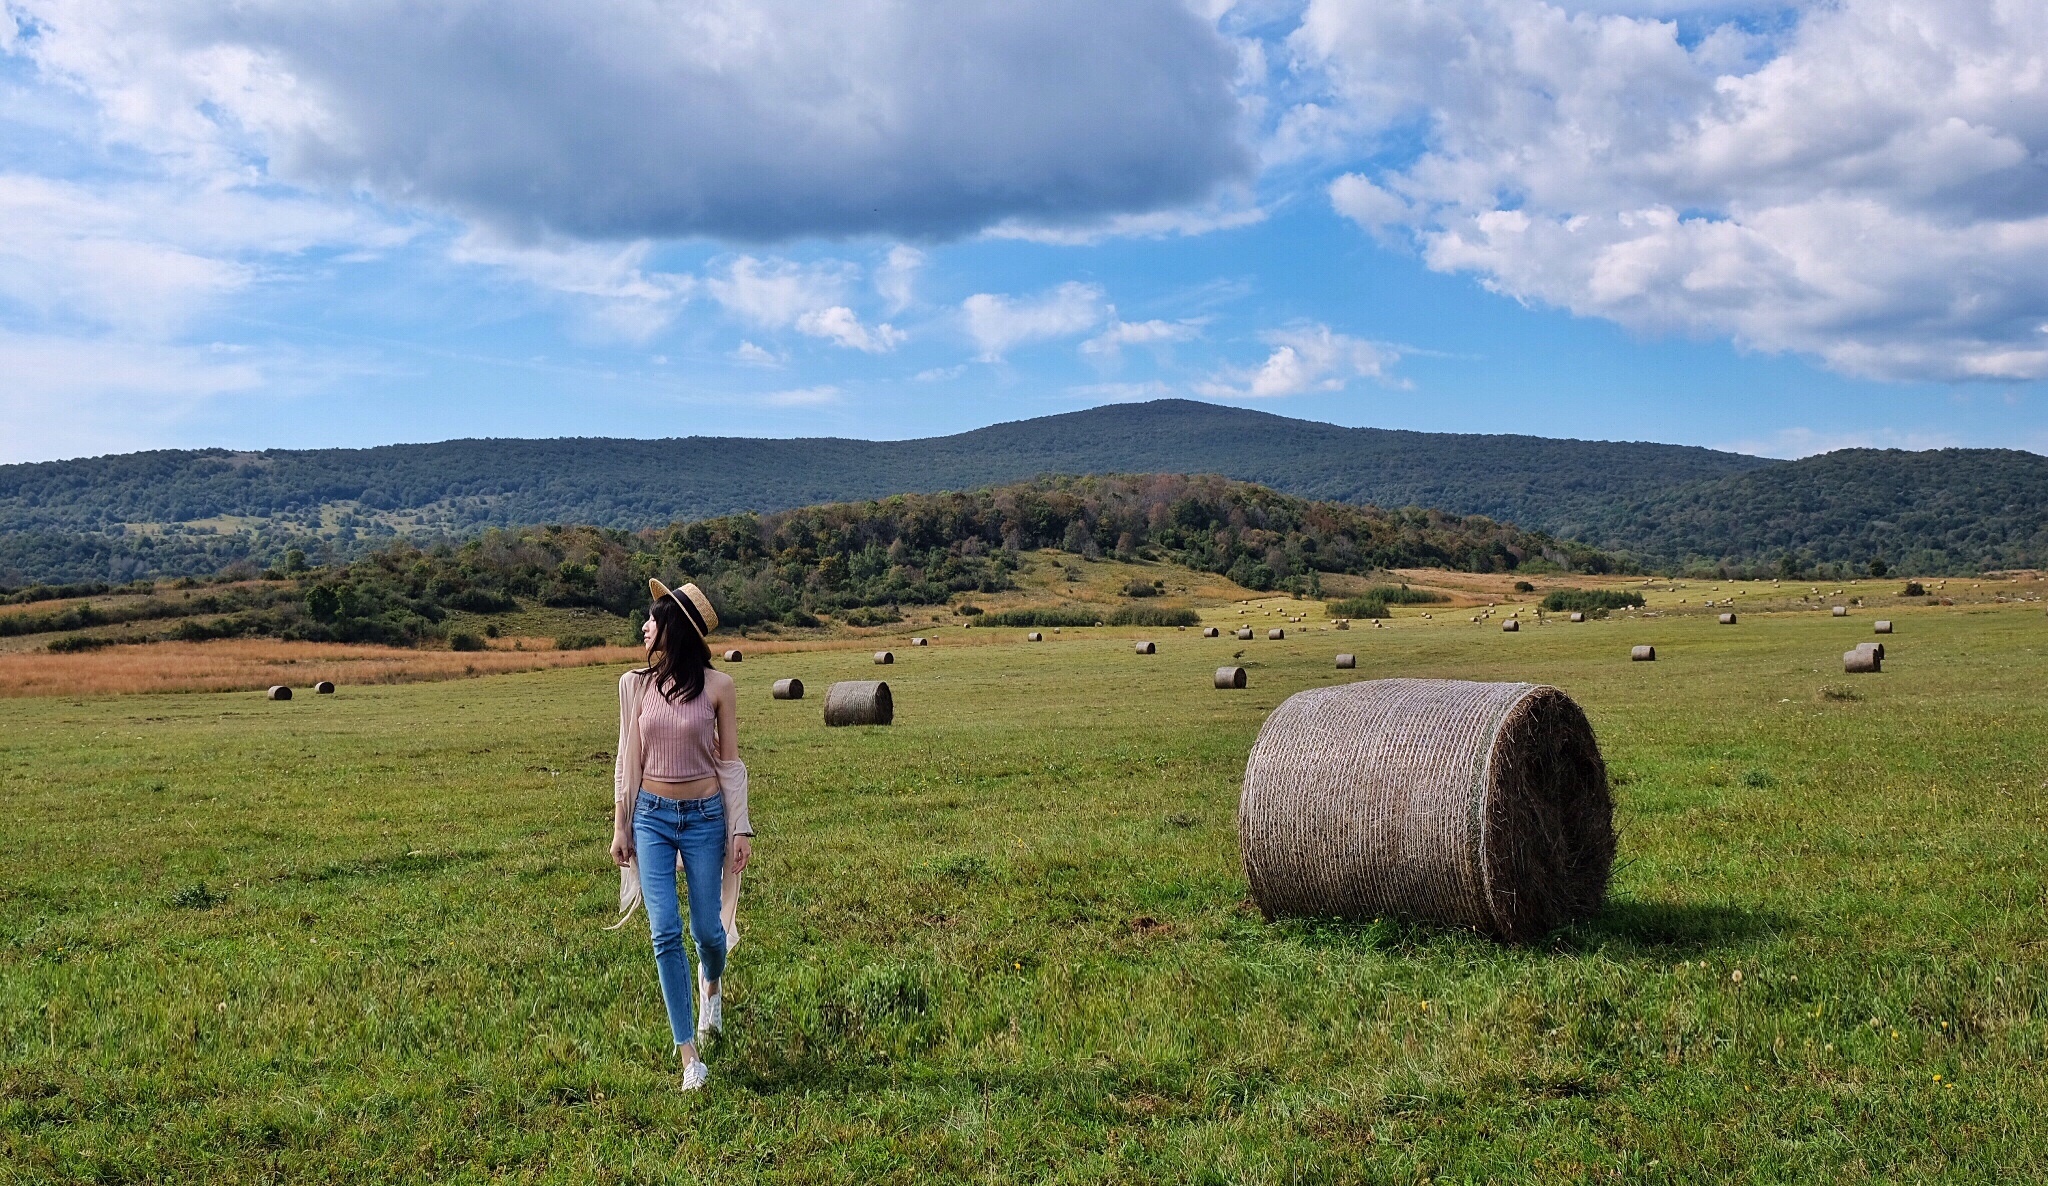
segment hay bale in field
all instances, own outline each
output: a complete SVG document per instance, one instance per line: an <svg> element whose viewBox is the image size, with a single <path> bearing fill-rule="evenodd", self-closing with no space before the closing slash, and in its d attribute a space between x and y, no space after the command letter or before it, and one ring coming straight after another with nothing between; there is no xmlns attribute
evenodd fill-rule
<svg viewBox="0 0 2048 1186"><path fill-rule="evenodd" d="M827 726L875 725L890 725L893 721L893 700L888 684L881 681L840 681L829 685L823 717Z"/></svg>
<svg viewBox="0 0 2048 1186"><path fill-rule="evenodd" d="M1350 628L1350 620L1347 618L1336 620L1334 628L1343 631L1348 631Z"/></svg>
<svg viewBox="0 0 2048 1186"><path fill-rule="evenodd" d="M1029 632L1026 637L1026 641L1035 643L1043 641L1043 635L1039 632Z"/></svg>
<svg viewBox="0 0 2048 1186"><path fill-rule="evenodd" d="M1214 686L1218 689L1243 689L1248 685L1245 668L1234 666L1217 668L1214 677Z"/></svg>
<svg viewBox="0 0 2048 1186"><path fill-rule="evenodd" d="M1141 655L1151 655L1156 653L1156 645L1150 641L1139 641L1134 644L1134 653Z"/></svg>
<svg viewBox="0 0 2048 1186"><path fill-rule="evenodd" d="M772 687L772 698L778 700L799 700L804 698L804 685L800 678L786 678L775 681Z"/></svg>
<svg viewBox="0 0 2048 1186"><path fill-rule="evenodd" d="M929 640L925 637L913 637L910 644L914 647L924 647L929 645Z"/></svg>
<svg viewBox="0 0 2048 1186"><path fill-rule="evenodd" d="M292 688L282 685L275 685L268 688L266 694L267 699L275 701L287 701L293 698Z"/></svg>
<svg viewBox="0 0 2048 1186"><path fill-rule="evenodd" d="M890 665L894 663L894 657L893 652L886 650L874 652L873 658L873 662L878 665Z"/></svg>
<svg viewBox="0 0 2048 1186"><path fill-rule="evenodd" d="M1882 660L1880 654L1874 650L1859 647L1843 653L1844 673L1880 673Z"/></svg>
<svg viewBox="0 0 2048 1186"><path fill-rule="evenodd" d="M1583 623L1586 617L1582 611L1575 611L1569 614L1569 621L1573 623Z"/></svg>
<svg viewBox="0 0 2048 1186"><path fill-rule="evenodd" d="M1254 638L1254 634L1252 628L1242 628L1236 632L1235 638L1242 641L1248 641Z"/></svg>
<svg viewBox="0 0 2048 1186"><path fill-rule="evenodd" d="M1889 634L1893 633L1893 623L1889 620L1878 620L1873 623L1874 633L1881 634Z"/></svg>
<svg viewBox="0 0 2048 1186"><path fill-rule="evenodd" d="M1884 644L1880 642L1866 642L1857 644L1856 649L1873 651L1881 661L1885 657L1886 651Z"/></svg>
<svg viewBox="0 0 2048 1186"><path fill-rule="evenodd" d="M1395 678L1332 686L1290 696L1264 723L1245 770L1239 814L1240 852L1254 899L1266 916L1409 917L1473 928L1508 942L1527 941L1596 912L1604 901L1616 845L1606 771L1593 733L1580 707L1555 687Z"/></svg>
<svg viewBox="0 0 2048 1186"><path fill-rule="evenodd" d="M1519 621L1513 618L1511 618L1503 622L1502 627L1502 632L1519 632Z"/></svg>
<svg viewBox="0 0 2048 1186"><path fill-rule="evenodd" d="M737 649L729 649L724 651L722 657L724 662L733 663L738 663L743 661L743 652Z"/></svg>
<svg viewBox="0 0 2048 1186"><path fill-rule="evenodd" d="M1214 627L1205 627L1202 632L1202 637L1207 638L1216 638L1220 636L1220 632L1218 628Z"/></svg>
<svg viewBox="0 0 2048 1186"><path fill-rule="evenodd" d="M1719 624L1726 625L1733 625L1737 624L1737 615L1731 612L1725 612L1720 614L1718 618Z"/></svg>
<svg viewBox="0 0 2048 1186"><path fill-rule="evenodd" d="M1269 630L1267 636L1269 640L1282 640L1286 637L1284 628L1274 628Z"/></svg>
<svg viewBox="0 0 2048 1186"><path fill-rule="evenodd" d="M1350 653L1340 653L1335 656L1335 668L1341 670L1348 670L1355 669L1356 665L1355 655Z"/></svg>
<svg viewBox="0 0 2048 1186"><path fill-rule="evenodd" d="M318 681L314 686L314 690L316 694L334 694L336 690L336 686L332 681Z"/></svg>
<svg viewBox="0 0 2048 1186"><path fill-rule="evenodd" d="M1843 617L1848 615L1848 611L1847 606L1837 605L1832 607L1832 616L1839 617Z"/></svg>

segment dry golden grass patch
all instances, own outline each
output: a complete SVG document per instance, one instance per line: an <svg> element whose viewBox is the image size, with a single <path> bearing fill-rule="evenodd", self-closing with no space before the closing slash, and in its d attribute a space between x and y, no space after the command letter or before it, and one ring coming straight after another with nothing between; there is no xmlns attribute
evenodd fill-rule
<svg viewBox="0 0 2048 1186"><path fill-rule="evenodd" d="M246 639L188 643L176 642L112 646L97 651L63 654L39 650L0 655L0 697L254 690L281 683L303 690L324 679L342 686L436 681L492 674L580 666L634 663L642 656L637 648L606 647L572 651L495 649L476 652L407 649L380 646Z"/></svg>

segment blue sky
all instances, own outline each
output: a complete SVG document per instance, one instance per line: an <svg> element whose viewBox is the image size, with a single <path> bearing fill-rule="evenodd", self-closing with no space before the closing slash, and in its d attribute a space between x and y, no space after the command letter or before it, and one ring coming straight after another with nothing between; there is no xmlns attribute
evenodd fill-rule
<svg viewBox="0 0 2048 1186"><path fill-rule="evenodd" d="M1846 445L1997 445L2048 451L2048 90L2027 55L2048 41L2048 15L1992 0L1850 0L1828 5L1420 0L996 5L776 0L634 4L359 4L340 10L209 0L6 0L0 42L0 462L156 448L362 445L486 435L928 435L1121 400L1188 396L1343 424L1684 442L1791 457Z"/></svg>

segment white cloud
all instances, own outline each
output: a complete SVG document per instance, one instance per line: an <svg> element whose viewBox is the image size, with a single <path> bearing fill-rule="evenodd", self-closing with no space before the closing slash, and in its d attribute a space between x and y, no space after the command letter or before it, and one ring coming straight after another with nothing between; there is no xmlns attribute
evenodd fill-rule
<svg viewBox="0 0 2048 1186"><path fill-rule="evenodd" d="M1163 398L1172 394L1172 388L1161 380L1136 382L1115 382L1072 386L1066 389L1066 395L1082 399L1111 403L1124 402L1137 402Z"/></svg>
<svg viewBox="0 0 2048 1186"><path fill-rule="evenodd" d="M919 237L968 233L1013 217L1053 226L1186 205L1250 168L1233 87L1239 57L1214 25L1176 0L917 3L912 0L704 0L595 0L568 6L536 0L440 7L381 0L334 6L266 0L9 0L8 11L36 29L13 46L96 100L116 138L211 169L226 160L261 158L284 180L445 209L525 235L550 232L600 240L704 235L746 241L880 233Z"/></svg>
<svg viewBox="0 0 2048 1186"><path fill-rule="evenodd" d="M826 261L807 265L779 259L765 261L742 255L729 262L724 275L705 280L704 287L718 303L741 319L768 329L793 328L800 333L864 352L887 352L905 340L903 334L884 322L871 328L863 324L851 308L841 302L857 275L857 268L842 261Z"/></svg>
<svg viewBox="0 0 2048 1186"><path fill-rule="evenodd" d="M958 378L964 374L968 369L965 364L938 368L930 368L920 371L914 375L914 381L923 382L935 382L946 381Z"/></svg>
<svg viewBox="0 0 2048 1186"><path fill-rule="evenodd" d="M1011 349L1022 344L1083 333L1101 322L1108 312L1102 289L1094 285L1069 281L1033 299L1020 299L989 293L973 294L962 305L968 331L980 350L978 361L998 361Z"/></svg>
<svg viewBox="0 0 2048 1186"><path fill-rule="evenodd" d="M1308 325L1261 335L1274 349L1258 368L1229 370L1219 378L1197 386L1198 393L1215 398L1276 398L1318 391L1340 391L1356 378L1390 381L1389 370L1400 356L1394 350L1357 338L1334 332L1324 325Z"/></svg>
<svg viewBox="0 0 2048 1186"><path fill-rule="evenodd" d="M871 353L891 351L905 339L905 335L887 323L880 323L871 329L863 324L852 310L845 306L833 306L828 308L806 312L797 319L794 326L800 333L832 341L841 346Z"/></svg>
<svg viewBox="0 0 2048 1186"><path fill-rule="evenodd" d="M1241 194L1228 201L1192 207L1118 215L1079 223L1045 223L1011 218L986 229L985 237L1067 246L1088 246L1113 238L1148 238L1191 237L1258 224L1266 219L1268 212Z"/></svg>
<svg viewBox="0 0 2048 1186"><path fill-rule="evenodd" d="M268 382L264 366L246 351L172 345L115 337L73 337L0 331L0 420L8 429L0 438L0 463L68 457L161 446L165 432L214 397L259 389Z"/></svg>
<svg viewBox="0 0 2048 1186"><path fill-rule="evenodd" d="M654 246L645 240L625 245L588 244L556 238L537 244L506 243L487 232L472 232L459 239L449 250L455 262L500 268L547 290L579 298L587 324L605 337L640 343L666 329L698 283L691 275L647 270L644 265Z"/></svg>
<svg viewBox="0 0 2048 1186"><path fill-rule="evenodd" d="M1171 322L1155 319L1141 322L1113 321L1106 331L1082 343L1080 350L1085 354L1109 358L1116 358L1124 346L1162 346L1191 340L1200 335L1202 323L1194 321Z"/></svg>
<svg viewBox="0 0 2048 1186"><path fill-rule="evenodd" d="M767 368L779 368L787 364L786 357L762 347L749 340L744 340L730 353L733 360L745 365Z"/></svg>
<svg viewBox="0 0 2048 1186"><path fill-rule="evenodd" d="M762 402L772 407L812 407L840 403L841 391L836 385L820 385L804 388L787 390L771 393L760 397Z"/></svg>
<svg viewBox="0 0 2048 1186"><path fill-rule="evenodd" d="M1380 151L1401 128L1425 129L1420 154L1338 180L1329 191L1335 209L1370 229L1409 228L1433 269L1474 272L1499 292L1648 331L1724 335L1751 349L1810 354L1845 374L1895 379L2029 379L2048 370L2048 81L2048 6L2004 0L1845 0L1804 5L1790 31L1765 37L1714 16L1755 5L1708 5L1696 38L1658 18L1678 4L1555 5L1536 0L1312 0L1289 45L1302 69L1323 71L1327 93L1296 111L1322 138Z"/></svg>
<svg viewBox="0 0 2048 1186"><path fill-rule="evenodd" d="M926 256L922 251L900 244L891 248L883 265L875 271L873 286L886 303L890 313L900 313L913 302L915 274L926 264Z"/></svg>

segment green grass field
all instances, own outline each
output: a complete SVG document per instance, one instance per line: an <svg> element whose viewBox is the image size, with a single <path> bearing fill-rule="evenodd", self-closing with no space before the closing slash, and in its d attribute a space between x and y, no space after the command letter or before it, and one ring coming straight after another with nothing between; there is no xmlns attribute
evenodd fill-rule
<svg viewBox="0 0 2048 1186"><path fill-rule="evenodd" d="M644 925L606 934L617 883L606 857L617 672L593 669L371 688L277 704L246 694L8 701L0 762L0 1181L1117 1182L2018 1182L2048 1177L2048 899L2044 899L2048 626L2037 607L1898 608L1883 675L1844 677L1839 658L1874 616L1746 614L1736 629L1697 616L1524 628L1420 623L1247 643L1158 630L1159 655L1132 655L1133 630L1069 631L1041 645L895 647L896 727L826 730L819 719L828 681L877 675L862 651L759 655L736 667L759 842L709 1091L680 1097ZM1614 775L1622 843L1611 903L1600 920L1530 950L1401 923L1264 925L1247 903L1233 825L1243 761L1263 716L1290 692L1337 681L1334 652L1358 652L1357 678L1410 675L1548 681L1587 707ZM1219 693L1208 674L1240 650L1253 686ZM811 698L771 702L770 681L799 675ZM1626 662L1633 642L1656 643L1658 663Z"/></svg>

